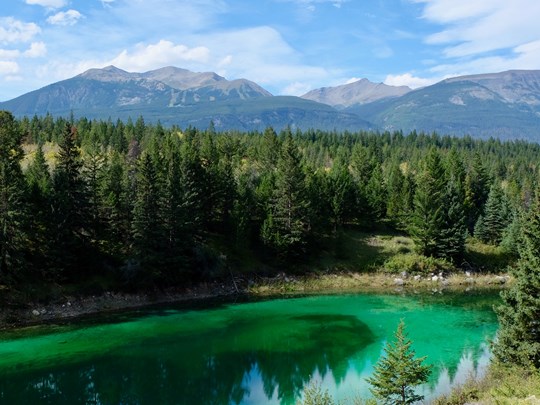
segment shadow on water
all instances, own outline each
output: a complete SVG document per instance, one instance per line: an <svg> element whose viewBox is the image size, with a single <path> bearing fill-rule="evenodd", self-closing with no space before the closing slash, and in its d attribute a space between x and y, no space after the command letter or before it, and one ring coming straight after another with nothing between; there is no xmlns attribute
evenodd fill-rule
<svg viewBox="0 0 540 405"><path fill-rule="evenodd" d="M405 316L413 336L427 345L422 348L416 347L418 353L427 354L434 362L441 353L454 352L452 361L442 361L437 367L441 371L428 389L431 393L434 385L445 387L465 373L464 366L478 358L477 353L463 357L464 344L477 348L484 335L493 331L493 317L488 314L494 298L492 294L484 296L428 296L406 297L363 295L323 296L250 302L237 305L226 301L201 302L194 306L188 303L120 313L106 319L90 319L78 324L10 339L0 340L0 403L21 404L233 404L293 403L304 387L315 375L328 382L338 391L346 386L356 386L371 372L386 339L390 338L400 317ZM469 334L469 338L444 336L444 341L433 342L433 328L447 322ZM480 320L484 318L492 323L486 326Z"/></svg>
<svg viewBox="0 0 540 405"><path fill-rule="evenodd" d="M200 333L195 337L170 335L165 338L145 338L134 347L122 347L113 354L66 366L55 366L38 371L30 369L0 374L0 389L2 401L13 404L20 403L111 403L163 403L209 404L240 403L251 392L245 379L257 368L268 398L272 398L277 386L277 396L282 403L292 403L315 371L324 374L330 370L347 369L339 366L364 347L372 343L374 338L368 326L353 316L337 315L304 315L289 317L277 325L269 319L229 321L225 328Z"/></svg>

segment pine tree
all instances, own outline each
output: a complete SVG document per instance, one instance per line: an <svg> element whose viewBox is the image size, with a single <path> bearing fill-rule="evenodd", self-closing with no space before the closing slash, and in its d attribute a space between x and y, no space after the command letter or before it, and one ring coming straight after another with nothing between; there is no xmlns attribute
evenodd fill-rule
<svg viewBox="0 0 540 405"><path fill-rule="evenodd" d="M369 208L369 216L372 221L381 221L385 216L387 208L387 201L388 197L383 174L381 166L379 164L375 164L370 178L365 189L365 196L367 200Z"/></svg>
<svg viewBox="0 0 540 405"><path fill-rule="evenodd" d="M410 404L422 400L423 396L415 393L414 387L426 382L429 376L431 367L422 364L426 357L419 358L415 358L415 352L411 349L412 342L407 337L405 330L405 322L401 320L394 335L395 339L393 342L387 344L384 350L385 354L375 366L374 375L366 380L374 387L370 389L376 398L381 400L385 404Z"/></svg>
<svg viewBox="0 0 540 405"><path fill-rule="evenodd" d="M466 204L468 208L468 226L470 231L472 232L478 218L482 214L484 206L488 198L490 188L491 180L487 170L482 160L482 156L477 152L474 156L471 172L469 174L466 178L466 195L467 199Z"/></svg>
<svg viewBox="0 0 540 405"><path fill-rule="evenodd" d="M140 164L137 180L137 191L136 200L134 205L132 229L135 248L135 254L144 272L142 275L143 279L152 280L161 277L161 267L164 263L165 234L162 218L162 207L163 205L160 180L158 176L155 164L152 158L148 153L144 153L140 160Z"/></svg>
<svg viewBox="0 0 540 405"><path fill-rule="evenodd" d="M353 215L355 194L354 192L353 181L347 166L342 162L338 160L333 166L329 173L327 185L327 197L329 198L330 206L330 210L334 234L347 221L351 220Z"/></svg>
<svg viewBox="0 0 540 405"><path fill-rule="evenodd" d="M386 215L393 223L396 227L400 227L403 225L403 221L406 211L406 195L403 193L404 189L405 178L397 162L393 162L387 174L387 194L388 196L386 206Z"/></svg>
<svg viewBox="0 0 540 405"><path fill-rule="evenodd" d="M444 197L444 207L446 208L443 213L445 223L441 233L442 238L441 243L440 256L448 259L454 261L460 260L464 254L465 248L465 242L467 234L465 210L464 205L464 194L458 182L456 177L452 176L447 184Z"/></svg>
<svg viewBox="0 0 540 405"><path fill-rule="evenodd" d="M19 127L12 114L6 111L0 111L0 277L5 277L7 273L14 274L22 268L24 251L27 247L24 233L25 223L25 214L23 201L24 197L24 179L21 169L20 162L23 156L23 151L20 144L22 137Z"/></svg>
<svg viewBox="0 0 540 405"><path fill-rule="evenodd" d="M410 220L410 233L414 240L419 253L428 256L441 257L445 255L444 248L442 241L444 236L442 232L446 226L444 210L445 194L445 172L441 162L439 153L433 148L429 153L424 163L424 168L417 181L417 187L414 198L414 211Z"/></svg>
<svg viewBox="0 0 540 405"><path fill-rule="evenodd" d="M54 244L54 259L59 270L71 270L74 275L81 270L81 263L88 264L85 258L93 257L92 253L87 249L89 236L88 230L90 221L88 191L82 172L83 165L80 151L76 143L77 129L66 123L63 131L58 153L56 169L53 174L53 207L56 237Z"/></svg>
<svg viewBox="0 0 540 405"><path fill-rule="evenodd" d="M49 259L49 254L51 247L51 243L54 239L51 205L52 191L52 181L41 143L39 144L33 160L29 165L25 173L28 186L27 202L29 211L33 214L29 216L28 224L29 230L28 234L29 238L31 259L40 272L44 272L50 266Z"/></svg>
<svg viewBox="0 0 540 405"><path fill-rule="evenodd" d="M305 251L307 246L308 226L309 222L307 215L309 203L306 197L305 176L301 167L300 156L290 131L286 136L282 146L280 155L277 165L275 186L268 209L267 215L262 228L261 235L264 242L278 253L282 259L301 256Z"/></svg>
<svg viewBox="0 0 540 405"><path fill-rule="evenodd" d="M475 236L480 240L486 243L497 245L501 242L504 230L509 224L511 220L509 211L508 202L501 188L495 183L491 188L484 209L475 226ZM482 221L481 226L477 226L481 218Z"/></svg>
<svg viewBox="0 0 540 405"><path fill-rule="evenodd" d="M511 270L516 280L509 289L502 292L503 304L496 308L500 327L494 347L494 353L498 361L506 365L516 365L540 369L540 196L537 194L534 204L530 212L524 220L519 245L519 259L516 266Z"/></svg>
<svg viewBox="0 0 540 405"><path fill-rule="evenodd" d="M126 163L122 156L116 152L113 152L103 169L103 179L100 190L100 199L102 203L100 216L104 219L104 224L107 243L104 249L115 256L120 257L124 256L127 252L127 247L131 243L130 232L131 207L128 195L128 180Z"/></svg>

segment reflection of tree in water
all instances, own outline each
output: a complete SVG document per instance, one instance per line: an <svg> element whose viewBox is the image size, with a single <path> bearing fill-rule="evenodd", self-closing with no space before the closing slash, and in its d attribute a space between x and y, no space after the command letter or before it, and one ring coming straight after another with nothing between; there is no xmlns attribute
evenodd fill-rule
<svg viewBox="0 0 540 405"><path fill-rule="evenodd" d="M107 356L93 359L92 363L76 364L45 369L11 373L0 376L0 397L4 403L97 404L135 403L140 404L209 404L240 403L250 393L245 378L255 368L259 370L267 397L271 398L277 388L278 397L282 403L291 403L317 369L322 376L331 369L337 382L344 378L347 368L343 363L375 339L368 327L354 316L334 315L307 315L288 318L278 330L265 319L250 324L230 322L225 329L192 336L172 336L165 342L149 339L141 343L139 347L124 347Z"/></svg>
<svg viewBox="0 0 540 405"><path fill-rule="evenodd" d="M491 354L488 344L483 343L476 349L470 349L463 352L457 364L450 367L444 366L440 366L436 373L432 373L432 377L437 376L436 380L432 380L430 383L426 384L422 387L422 393L428 400L436 398L450 393L453 387L457 386L461 386L467 383L470 379L477 380L482 379L485 375L491 358Z"/></svg>

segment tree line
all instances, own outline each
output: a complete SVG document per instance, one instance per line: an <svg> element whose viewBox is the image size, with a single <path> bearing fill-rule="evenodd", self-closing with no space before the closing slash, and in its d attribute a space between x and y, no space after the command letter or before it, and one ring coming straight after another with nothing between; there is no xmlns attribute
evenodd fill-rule
<svg viewBox="0 0 540 405"><path fill-rule="evenodd" d="M16 119L6 111L0 113L0 276L2 283L15 285L28 280L44 280L62 283L81 281L101 274L127 285L174 285L211 278L222 272L227 262L215 240L221 240L232 248L246 249L281 266L298 264L308 255L315 255L326 244L339 239L346 227L394 229L412 235L419 253L445 259L461 265L467 236L473 236L487 243L506 246L509 252L516 251L520 214L530 211L538 181L539 145L520 141L476 140L470 137L454 138L435 134L391 132L348 132L300 131L287 128L278 133L270 127L263 132L216 132L212 122L206 130L147 124L141 116L134 122L42 117Z"/></svg>

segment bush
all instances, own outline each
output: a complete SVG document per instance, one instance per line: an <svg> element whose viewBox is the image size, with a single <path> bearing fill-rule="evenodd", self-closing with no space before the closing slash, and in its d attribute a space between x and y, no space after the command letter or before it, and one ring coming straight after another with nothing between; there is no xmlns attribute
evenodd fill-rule
<svg viewBox="0 0 540 405"><path fill-rule="evenodd" d="M426 275L432 273L441 273L439 272L448 273L454 271L455 269L453 265L445 259L429 257L414 253L407 253L405 254L397 254L386 261L382 266L385 271L392 273L400 273L405 271L410 274L417 274Z"/></svg>

